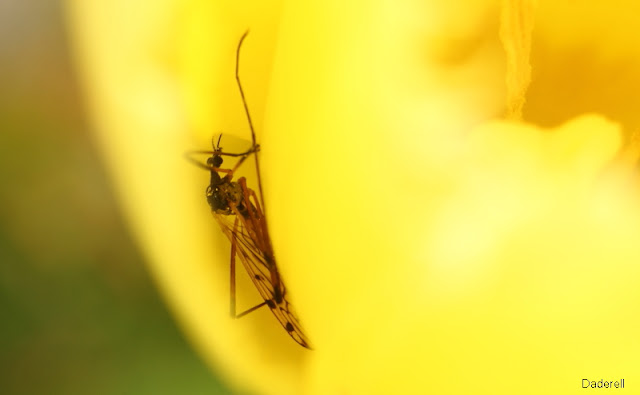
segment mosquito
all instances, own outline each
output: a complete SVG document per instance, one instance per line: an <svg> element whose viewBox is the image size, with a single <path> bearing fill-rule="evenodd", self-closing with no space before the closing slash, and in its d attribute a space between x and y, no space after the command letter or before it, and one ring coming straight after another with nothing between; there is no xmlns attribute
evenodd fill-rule
<svg viewBox="0 0 640 395"><path fill-rule="evenodd" d="M241 45L248 34L247 30L241 37L236 50L236 59L235 76L252 137L252 147L244 153L225 153L220 146L221 134L217 141L212 140L212 151L192 151L187 154L187 158L198 166L210 172L210 183L206 190L206 195L212 214L231 243L230 274L230 313L233 318L240 318L266 305L291 337L303 347L310 348L308 339L287 297L287 291L277 267L266 221L259 167L258 154L260 147L256 140L255 132L239 75L239 61ZM236 313L236 272L235 267L236 257L238 257L264 301L240 314ZM258 189L258 194L247 186L245 176L233 181L234 173L251 154L255 159ZM233 168L222 168L224 156L238 158ZM205 154L210 155L205 164L193 158L191 154Z"/></svg>

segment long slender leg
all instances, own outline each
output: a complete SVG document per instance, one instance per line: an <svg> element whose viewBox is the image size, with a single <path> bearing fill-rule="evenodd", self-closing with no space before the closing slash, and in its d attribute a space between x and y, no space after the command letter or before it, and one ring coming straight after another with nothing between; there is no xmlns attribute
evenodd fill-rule
<svg viewBox="0 0 640 395"><path fill-rule="evenodd" d="M250 313L267 304L267 302L265 301L245 311L240 314L237 315L236 318L240 318Z"/></svg>
<svg viewBox="0 0 640 395"><path fill-rule="evenodd" d="M248 107L242 86L239 74L239 59L241 46L249 31L247 30L242 36L238 44L236 55L236 63L235 76L248 122L252 137L252 147L245 156L242 156L231 171L227 172L226 178L230 180L236 170L248 156L252 153L256 154L255 158L258 181L258 187L262 198L262 190L257 153L261 149L256 141L255 131ZM265 218L261 215L259 220L254 213L252 213L248 190L243 176L240 180L244 198L247 205L250 216L255 225L261 220ZM267 300L257 305L236 316L237 319L267 304ZM232 245L232 249L235 253L235 236ZM238 217L236 217L236 222L234 225L234 234L238 221ZM234 294L234 312L235 314L235 292ZM235 208L236 215L240 214ZM235 260L233 264L235 270ZM234 288L235 291L235 283Z"/></svg>
<svg viewBox="0 0 640 395"><path fill-rule="evenodd" d="M250 115L244 92L241 82L239 74L239 64L240 52L242 44L249 32L248 29L242 36L239 41L237 48L236 55L236 62L235 75L238 87L242 100L245 111L249 125L252 136L252 141L255 148L256 143L256 139L252 119Z"/></svg>
<svg viewBox="0 0 640 395"><path fill-rule="evenodd" d="M253 207L253 210L248 210L249 218L244 221L251 221L251 228L256 236L254 240L262 251L267 253L267 255L274 255L270 243L270 239L263 209L254 191L247 186L245 177L241 177L237 181L241 188L243 195L243 199L246 203L247 207Z"/></svg>
<svg viewBox="0 0 640 395"><path fill-rule="evenodd" d="M235 236L236 234L238 222L237 216L234 223L233 237L231 241L231 246L230 269L230 313L232 318L237 318L236 311L236 272L235 267L236 245L237 241Z"/></svg>
<svg viewBox="0 0 640 395"><path fill-rule="evenodd" d="M247 158L249 156L242 156L235 165L231 171L231 174L233 174Z"/></svg>
<svg viewBox="0 0 640 395"><path fill-rule="evenodd" d="M243 162L247 159L248 155L240 157L240 158L232 169L226 169L213 166L209 164L205 164L200 162L189 156L186 156L186 159L190 161L197 166L209 171L212 171L220 173L224 173L227 181L231 181L236 170L241 166ZM250 152L253 153L254 151Z"/></svg>
<svg viewBox="0 0 640 395"><path fill-rule="evenodd" d="M236 278L235 261L237 246L237 240L235 236L237 233L237 231L239 220L237 216L234 222L233 236L231 242L230 276L230 311L231 317L237 319L242 317L250 313L267 304L267 302L265 301L239 314L236 314Z"/></svg>
<svg viewBox="0 0 640 395"><path fill-rule="evenodd" d="M233 153L221 151L201 150L189 150L183 154L188 158L192 155L197 155L202 154L211 155L216 154L222 156L236 157L247 156L255 152L259 152L260 148L259 146L255 146L242 153Z"/></svg>
<svg viewBox="0 0 640 395"><path fill-rule="evenodd" d="M188 151L184 153L184 157L195 165L209 171L213 171L220 172L228 174L232 174L244 161L248 156L252 154L256 154L260 150L260 146L254 144L250 149L245 152L241 153L231 153L219 151L214 151L196 150ZM193 155L197 155L199 154L216 155L223 156L236 157L240 157L233 169L225 169L214 167L209 164L203 163L193 157Z"/></svg>
<svg viewBox="0 0 640 395"><path fill-rule="evenodd" d="M256 247L261 251L269 255L273 255L270 245L267 240L268 236L265 232L266 226L259 201L255 199L255 193L247 187L245 177L240 177L237 182L240 186L242 194L242 201L245 208L241 213L235 204L231 203L229 204L236 216L240 219L244 226L244 230L248 233ZM250 196L254 196L253 203L250 199Z"/></svg>
<svg viewBox="0 0 640 395"><path fill-rule="evenodd" d="M211 170L218 172L226 173L225 179L226 178L230 182L233 177L233 175L236 171L248 157L251 153L255 153L258 152L254 150L243 156L236 162L235 166L231 169L224 169L218 168L211 166L210 169Z"/></svg>
<svg viewBox="0 0 640 395"><path fill-rule="evenodd" d="M246 203L247 207L252 207L256 210L249 209L249 218L244 221L250 221L253 231L256 236L255 240L262 253L266 264L270 272L271 281L274 291L273 297L276 302L280 303L282 299L281 284L280 276L276 265L265 218L255 192L247 187L245 178L241 177L238 181L241 187L243 194L243 199ZM254 205L250 204L253 199Z"/></svg>
<svg viewBox="0 0 640 395"><path fill-rule="evenodd" d="M235 76L238 88L240 94L247 119L251 133L254 152L258 152L259 148L252 120L242 85L239 73L240 53L241 47L249 31L247 30L241 37L237 47L236 56L236 61ZM256 153L255 159L258 189L261 201L264 201L263 196L263 192L260 173L258 156Z"/></svg>

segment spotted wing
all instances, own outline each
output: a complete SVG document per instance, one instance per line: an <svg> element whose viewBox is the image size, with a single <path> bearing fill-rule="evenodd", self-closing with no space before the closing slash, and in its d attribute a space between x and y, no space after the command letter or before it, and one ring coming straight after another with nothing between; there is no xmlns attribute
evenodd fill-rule
<svg viewBox="0 0 640 395"><path fill-rule="evenodd" d="M213 213L214 217L221 227L223 232L232 243L236 242L236 253L266 304L290 336L303 347L310 348L309 342L291 305L287 299L286 288L278 272L273 255L270 251L270 240L264 239L268 237L268 233L256 229L260 224L256 225L256 221L261 221L261 218L246 219L236 211L237 215L229 216ZM238 221L232 223L231 218Z"/></svg>

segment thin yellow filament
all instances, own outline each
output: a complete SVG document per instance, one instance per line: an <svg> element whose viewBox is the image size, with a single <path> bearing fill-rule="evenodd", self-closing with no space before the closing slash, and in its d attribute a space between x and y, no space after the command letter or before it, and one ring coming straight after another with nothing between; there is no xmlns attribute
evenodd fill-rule
<svg viewBox="0 0 640 395"><path fill-rule="evenodd" d="M502 0L500 38L504 47L507 59L506 82L507 91L506 102L507 118L520 119L525 101L525 95L531 79L531 69L530 60L531 42L534 20L535 0Z"/></svg>

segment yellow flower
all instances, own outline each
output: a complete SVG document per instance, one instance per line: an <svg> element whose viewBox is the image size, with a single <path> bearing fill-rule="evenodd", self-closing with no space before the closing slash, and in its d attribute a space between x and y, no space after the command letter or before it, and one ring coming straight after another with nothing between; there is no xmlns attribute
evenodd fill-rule
<svg viewBox="0 0 640 395"><path fill-rule="evenodd" d="M633 2L541 2L523 0L448 2L257 2L239 5L207 1L87 2L69 0L69 14L101 146L132 228L147 256L151 270L185 332L209 363L239 387L267 394L509 393L570 393L582 391L583 382L625 380L629 388L640 376L638 331L640 204L634 167L637 149L624 143L638 128L634 98L637 88L638 44L635 39ZM292 301L316 350L308 351L291 340L266 308L235 321L228 318L228 279L229 245L210 216L204 196L208 175L182 159L188 149L208 149L213 134L224 133L223 146L250 137L234 78L235 47L246 28L251 30L241 52L241 76L258 135L265 202L274 249ZM238 305L261 302L248 280L239 289Z"/></svg>

